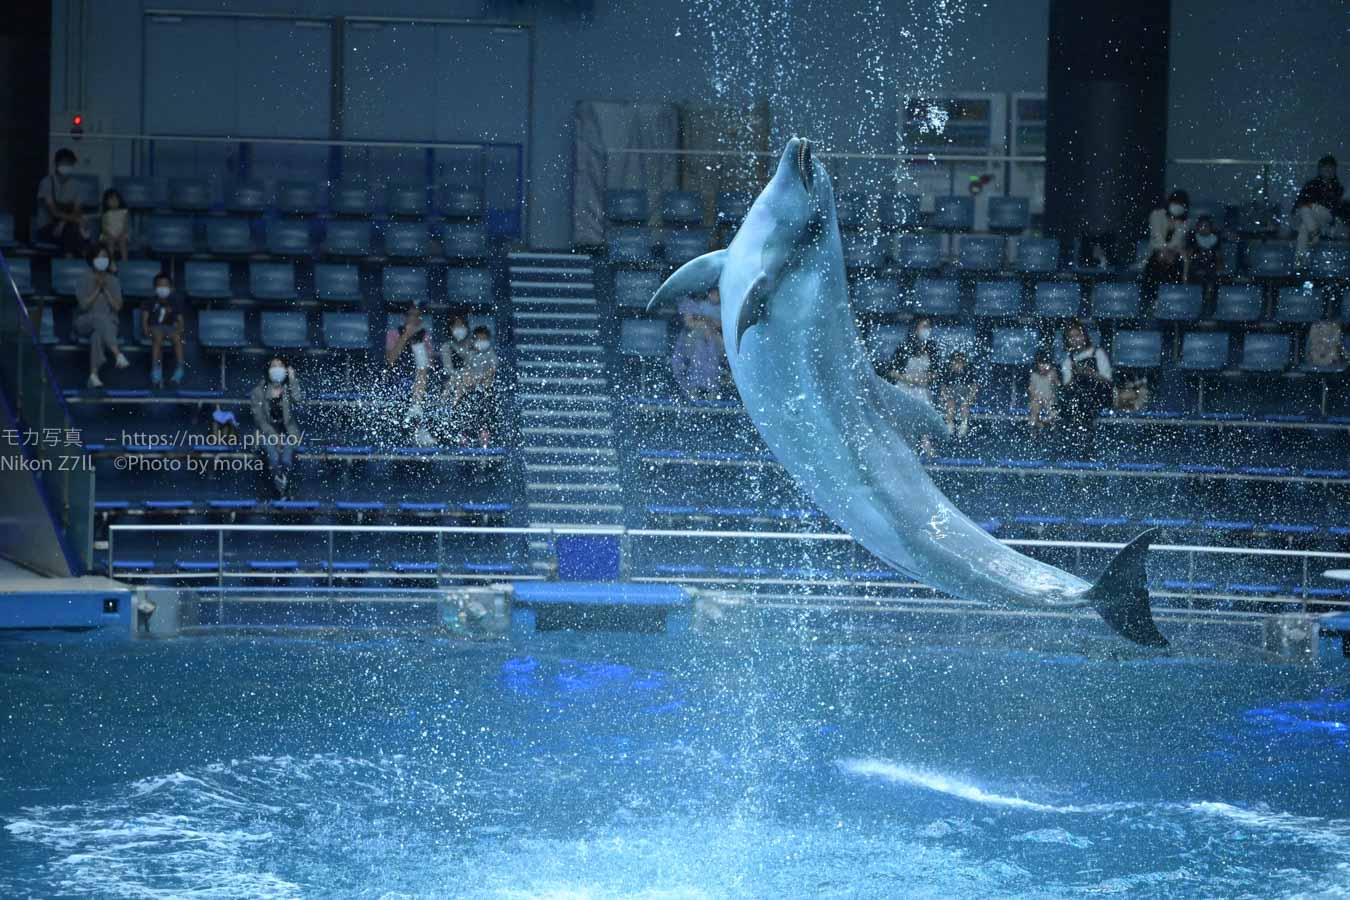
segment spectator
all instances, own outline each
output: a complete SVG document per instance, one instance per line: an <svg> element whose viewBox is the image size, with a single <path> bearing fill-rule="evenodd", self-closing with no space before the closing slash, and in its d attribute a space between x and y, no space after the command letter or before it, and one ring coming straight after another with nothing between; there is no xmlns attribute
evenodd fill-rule
<svg viewBox="0 0 1350 900"><path fill-rule="evenodd" d="M1207 298L1212 292L1224 267L1223 254L1219 236L1212 215L1200 215L1196 221L1194 230L1188 235L1186 252L1183 258L1184 280L1189 283L1202 285Z"/></svg>
<svg viewBox="0 0 1350 900"><path fill-rule="evenodd" d="M1299 267L1305 267L1310 246L1318 241L1323 230L1330 226L1334 217L1350 218L1350 214L1343 200L1344 189L1337 177L1337 161L1332 155L1326 155L1318 161L1318 175L1304 184L1297 197L1294 209L1297 229L1296 248L1296 262Z"/></svg>
<svg viewBox="0 0 1350 900"><path fill-rule="evenodd" d="M1060 385L1060 378L1048 353L1041 351L1036 354L1029 376L1027 389L1029 405L1028 412L1028 421L1033 430L1042 430L1055 423L1058 417L1057 404L1057 397Z"/></svg>
<svg viewBox="0 0 1350 900"><path fill-rule="evenodd" d="M1314 323L1309 327L1304 358L1305 364L1311 368L1327 370L1339 370L1345 368L1348 362L1344 344L1342 326L1336 322L1328 320Z"/></svg>
<svg viewBox="0 0 1350 900"><path fill-rule="evenodd" d="M706 314L705 304L698 304L698 308L687 308L684 313L682 330L675 340L671 361L674 378L681 391L689 398L695 400L711 399L721 395L725 384L727 363L719 322Z"/></svg>
<svg viewBox="0 0 1350 900"><path fill-rule="evenodd" d="M1183 258L1186 251L1189 229L1189 197L1185 190L1174 190L1168 196L1165 204L1151 213L1148 221L1149 231L1148 253L1144 266L1144 282L1151 295L1159 283L1181 281L1184 274Z"/></svg>
<svg viewBox="0 0 1350 900"><path fill-rule="evenodd" d="M491 332L486 326L479 325L473 329L472 344L467 354L462 381L463 387L458 409L462 435L467 439L477 439L482 447L487 447L498 422L496 380L498 365L498 356L492 345Z"/></svg>
<svg viewBox="0 0 1350 900"><path fill-rule="evenodd" d="M161 271L154 279L154 299L142 309L142 332L151 338L151 380L153 387L163 387L162 358L162 348L166 339L172 343L175 356L176 367L170 379L173 384L180 384L185 375L184 330L184 318L180 301L173 293L173 284L169 275Z"/></svg>
<svg viewBox="0 0 1350 900"><path fill-rule="evenodd" d="M906 391L932 401L931 387L938 364L938 356L931 339L932 328L930 319L921 316L915 321L907 338L897 349L889 364L886 377Z"/></svg>
<svg viewBox="0 0 1350 900"><path fill-rule="evenodd" d="M442 398L456 402L462 397L462 377L472 346L472 341L467 323L463 316L457 315L450 320L450 339L442 344L440 352L445 378L442 394Z"/></svg>
<svg viewBox="0 0 1350 900"><path fill-rule="evenodd" d="M91 255L91 269L82 275L76 290L77 309L73 324L76 335L90 339L90 372L88 380L89 388L99 388L103 386L98 374L109 353L113 355L117 369L125 368L130 364L118 347L118 322L123 300L120 282L115 272L110 271L110 259L107 249L100 247Z"/></svg>
<svg viewBox="0 0 1350 900"><path fill-rule="evenodd" d="M266 457L274 488L279 497L286 497L291 486L289 479L296 447L301 437L295 419L296 408L303 400L303 394L293 369L281 357L274 357L269 362L265 377L255 386L250 395L251 410Z"/></svg>
<svg viewBox="0 0 1350 900"><path fill-rule="evenodd" d="M107 248L111 257L118 257L125 262L128 256L129 234L129 212L125 207L120 193L114 189L109 189L104 192L101 207L100 232L99 243Z"/></svg>
<svg viewBox="0 0 1350 900"><path fill-rule="evenodd" d="M230 446L237 445L240 439L238 419L233 411L223 409L217 403L212 414L212 441L215 446Z"/></svg>
<svg viewBox="0 0 1350 900"><path fill-rule="evenodd" d="M971 409L978 390L976 375L963 352L957 351L950 355L941 377L940 396L944 409L947 433L963 438L969 434Z"/></svg>
<svg viewBox="0 0 1350 900"><path fill-rule="evenodd" d="M388 372L400 381L390 389L401 395L403 389L401 376L410 374L411 389L408 393L410 400L404 422L414 428L414 440L421 446L431 445L434 441L422 420L423 406L434 348L430 335L417 304L413 303L407 310L403 324L386 332L385 364Z"/></svg>
<svg viewBox="0 0 1350 900"><path fill-rule="evenodd" d="M1063 418L1069 432L1068 439L1085 459L1095 456L1096 423L1100 412L1113 403L1112 370L1109 358L1104 350L1094 345L1083 323L1075 319L1066 326L1064 334L1065 353L1060 366L1061 395L1063 399Z"/></svg>
<svg viewBox="0 0 1350 900"><path fill-rule="evenodd" d="M1147 376L1141 373L1136 373L1128 376L1122 376L1121 383L1114 387L1112 403L1114 409L1121 411L1138 412L1146 408L1151 396L1151 389Z"/></svg>
<svg viewBox="0 0 1350 900"><path fill-rule="evenodd" d="M83 255L88 233L80 207L79 185L73 176L77 158L73 151L62 147L54 156L54 172L43 178L38 188L36 222L38 240L59 245L66 257Z"/></svg>

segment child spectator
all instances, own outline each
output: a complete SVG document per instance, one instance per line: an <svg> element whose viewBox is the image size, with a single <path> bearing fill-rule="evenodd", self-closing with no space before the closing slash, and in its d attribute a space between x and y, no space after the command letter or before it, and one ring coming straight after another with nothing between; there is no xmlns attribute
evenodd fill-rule
<svg viewBox="0 0 1350 900"><path fill-rule="evenodd" d="M498 357L492 346L491 333L487 327L480 325L473 329L472 345L468 351L462 377L463 387L460 405L463 423L462 432L466 439L477 439L482 447L487 447L498 422L496 381Z"/></svg>
<svg viewBox="0 0 1350 900"><path fill-rule="evenodd" d="M274 488L278 497L286 497L291 486L289 477L300 435L295 418L295 408L303 401L303 394L293 369L281 357L274 357L269 362L264 378L255 386L250 395L251 410L267 460Z"/></svg>
<svg viewBox="0 0 1350 900"><path fill-rule="evenodd" d="M392 396L399 396L406 390L401 383L404 376L409 377L411 389L407 394L410 400L405 416L405 423L414 427L414 440L421 446L430 446L434 441L422 419L423 406L434 349L428 328L422 319L420 307L414 302L407 310L403 324L386 332L385 347L386 372L393 380L389 387Z"/></svg>
<svg viewBox="0 0 1350 900"><path fill-rule="evenodd" d="M109 270L111 261L106 248L99 247L90 259L91 267L81 278L76 290L77 309L73 324L76 335L90 338L90 372L87 385L92 388L101 388L103 384L98 374L109 353L113 355L117 369L125 368L130 364L118 347L118 322L123 300L120 282L115 272Z"/></svg>
<svg viewBox="0 0 1350 900"><path fill-rule="evenodd" d="M450 338L441 345L441 357L445 378L442 394L442 398L457 403L463 392L462 377L472 346L472 341L467 323L463 316L457 315L451 318L449 332Z"/></svg>
<svg viewBox="0 0 1350 900"><path fill-rule="evenodd" d="M1085 460L1094 457L1097 419L1101 411L1113 403L1112 379L1113 375L1109 358L1104 350L1094 345L1083 323L1075 319L1066 326L1064 334L1065 353L1061 362L1060 376L1062 391L1064 420L1069 430L1068 438Z"/></svg>
<svg viewBox="0 0 1350 900"><path fill-rule="evenodd" d="M114 189L108 189L103 193L99 243L108 249L110 256L126 261L128 256L129 234L129 212L124 206L120 193Z"/></svg>
<svg viewBox="0 0 1350 900"><path fill-rule="evenodd" d="M36 222L38 240L58 244L66 257L82 255L88 238L88 231L80 207L79 185L73 177L77 158L73 151L62 147L54 156L53 173L43 178L38 187Z"/></svg>
<svg viewBox="0 0 1350 900"><path fill-rule="evenodd" d="M1055 369L1048 353L1041 351L1036 354L1029 376L1027 389L1029 405L1028 410L1028 421L1033 430L1042 430L1054 424L1058 418L1057 399L1060 382L1059 374Z"/></svg>
<svg viewBox="0 0 1350 900"><path fill-rule="evenodd" d="M681 391L690 399L699 400L714 398L721 394L725 383L726 359L721 333L717 322L704 313L707 309L688 309L683 316L683 328L675 341L671 362L674 378Z"/></svg>
<svg viewBox="0 0 1350 900"><path fill-rule="evenodd" d="M948 436L954 433L960 438L964 438L969 434L970 424L970 411L977 393L978 385L975 373L963 352L957 351L951 354L942 374L940 389L940 397L943 405Z"/></svg>
<svg viewBox="0 0 1350 900"><path fill-rule="evenodd" d="M1183 257L1183 273L1185 283L1201 284L1207 299L1212 293L1224 266L1222 249L1219 236L1212 215L1200 215L1197 220L1194 229L1187 237L1186 253Z"/></svg>
<svg viewBox="0 0 1350 900"><path fill-rule="evenodd" d="M142 308L142 331L151 338L151 382L155 388L163 387L162 348L166 339L172 343L175 356L176 367L170 379L173 384L180 384L185 375L184 332L184 320L181 303L173 293L173 283L168 273L160 272L154 279L154 299Z"/></svg>
<svg viewBox="0 0 1350 900"><path fill-rule="evenodd" d="M905 390L931 402L932 398L931 388L938 365L938 356L931 339L931 321L926 317L920 317L915 321L907 338L897 349L891 360L885 377Z"/></svg>
<svg viewBox="0 0 1350 900"><path fill-rule="evenodd" d="M1304 184L1297 197L1294 208L1297 228L1296 247L1296 262L1299 267L1305 267L1310 246L1318 241L1323 230L1330 226L1335 216L1349 217L1343 199L1344 189L1337 177L1337 161L1332 155L1326 155L1318 161L1318 175Z"/></svg>

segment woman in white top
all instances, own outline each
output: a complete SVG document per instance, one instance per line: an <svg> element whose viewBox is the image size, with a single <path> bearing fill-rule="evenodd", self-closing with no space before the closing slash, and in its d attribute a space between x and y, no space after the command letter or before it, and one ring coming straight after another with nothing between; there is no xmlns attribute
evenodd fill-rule
<svg viewBox="0 0 1350 900"><path fill-rule="evenodd" d="M915 321L907 338L896 350L887 369L886 378L909 392L932 402L932 386L938 366L938 357L931 339L931 321L924 316Z"/></svg>
<svg viewBox="0 0 1350 900"><path fill-rule="evenodd" d="M1103 349L1094 345L1083 323L1075 319L1066 326L1064 334L1065 353L1060 364L1061 395L1063 399L1063 420L1066 426L1070 443L1086 459L1095 456L1095 436L1097 419L1101 411L1111 405L1113 396L1112 383L1113 372L1110 360Z"/></svg>

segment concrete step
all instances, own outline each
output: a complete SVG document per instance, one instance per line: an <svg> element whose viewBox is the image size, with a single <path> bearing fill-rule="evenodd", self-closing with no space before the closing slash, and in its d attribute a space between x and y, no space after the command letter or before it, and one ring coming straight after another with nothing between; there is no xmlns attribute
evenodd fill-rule
<svg viewBox="0 0 1350 900"><path fill-rule="evenodd" d="M606 368L603 363L593 360L574 360L560 359L538 360L529 359L517 361L517 368L521 370L528 370L535 373L543 371L576 372L588 371L595 372L602 371Z"/></svg>
<svg viewBox="0 0 1350 900"><path fill-rule="evenodd" d="M524 326L513 328L513 334L518 337L545 338L556 340L561 339L573 339L579 343L594 344L599 336L599 327L576 328Z"/></svg>
<svg viewBox="0 0 1350 900"><path fill-rule="evenodd" d="M521 429L521 434L537 437L557 437L561 436L594 438L598 437L613 438L613 429L607 426L601 427L586 427L547 425L526 426Z"/></svg>
<svg viewBox="0 0 1350 900"><path fill-rule="evenodd" d="M522 251L511 251L507 255L508 261L543 260L572 260L590 265L592 261L591 255L583 252L565 251Z"/></svg>
<svg viewBox="0 0 1350 900"><path fill-rule="evenodd" d="M512 319L534 322L546 321L575 323L584 322L597 322L601 316L595 312L530 311L520 310L512 310Z"/></svg>
<svg viewBox="0 0 1350 900"><path fill-rule="evenodd" d="M600 354L603 350L603 346L596 344L568 344L532 342L515 344L517 358L528 357L536 355L560 353L569 354Z"/></svg>
<svg viewBox="0 0 1350 900"><path fill-rule="evenodd" d="M572 475L578 477L611 476L618 475L618 467L614 465L579 464L539 463L526 463L524 467L527 474L537 477L548 476L557 478Z"/></svg>
<svg viewBox="0 0 1350 900"><path fill-rule="evenodd" d="M616 504L587 503L534 502L527 502L526 506L528 511L532 514L546 513L555 516L573 513L589 513L619 515L623 512L623 506Z"/></svg>
<svg viewBox="0 0 1350 900"><path fill-rule="evenodd" d="M517 378L517 382L521 387L542 389L549 387L575 388L581 391L600 391L607 390L609 383L607 378L597 377L552 377L523 375Z"/></svg>
<svg viewBox="0 0 1350 900"><path fill-rule="evenodd" d="M609 396L586 393L553 392L528 392L515 395L519 404L535 404L544 405L554 408L608 408L610 401Z"/></svg>
<svg viewBox="0 0 1350 900"><path fill-rule="evenodd" d="M596 408L578 409L532 407L520 409L520 415L526 418L556 420L608 420L612 418L612 413L609 409Z"/></svg>
<svg viewBox="0 0 1350 900"><path fill-rule="evenodd" d="M533 495L534 492L611 494L619 493L622 489L620 485L610 482L532 482L526 482L526 489L532 493L531 500L537 500L542 499Z"/></svg>
<svg viewBox="0 0 1350 900"><path fill-rule="evenodd" d="M550 281L528 280L509 280L508 285L513 295L519 292L538 290L550 291L566 291L568 296L573 296L578 291L593 291L595 286L593 281Z"/></svg>
<svg viewBox="0 0 1350 900"><path fill-rule="evenodd" d="M568 265L556 265L522 264L515 262L508 262L510 275L547 276L569 276L588 275L592 273L591 265L572 266ZM527 261L537 263L541 261Z"/></svg>
<svg viewBox="0 0 1350 900"><path fill-rule="evenodd" d="M532 296L514 296L510 299L513 305L545 306L557 306L570 308L596 306L597 300L592 296L564 297Z"/></svg>

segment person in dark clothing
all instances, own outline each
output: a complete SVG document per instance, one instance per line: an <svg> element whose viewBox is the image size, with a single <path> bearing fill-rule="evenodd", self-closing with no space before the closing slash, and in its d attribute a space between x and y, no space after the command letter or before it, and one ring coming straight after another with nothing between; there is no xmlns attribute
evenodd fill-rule
<svg viewBox="0 0 1350 900"><path fill-rule="evenodd" d="M274 357L269 362L265 378L258 383L250 394L250 407L268 463L277 496L286 497L290 488L289 478L295 451L301 438L295 417L295 408L304 398L293 369L281 357Z"/></svg>
<svg viewBox="0 0 1350 900"><path fill-rule="evenodd" d="M1208 215L1201 215L1197 220L1194 230L1188 235L1185 255L1183 259L1185 283L1202 285L1207 300L1212 293L1224 266L1222 246L1213 218Z"/></svg>
<svg viewBox="0 0 1350 900"><path fill-rule="evenodd" d="M969 434L971 408L978 391L978 379L964 352L956 351L951 353L940 375L939 395L941 400L948 434L963 438Z"/></svg>
<svg viewBox="0 0 1350 900"><path fill-rule="evenodd" d="M36 219L36 240L58 244L66 257L84 255L89 233L80 205L79 185L73 176L77 158L74 152L65 147L55 152L52 173L42 179L38 188Z"/></svg>
<svg viewBox="0 0 1350 900"><path fill-rule="evenodd" d="M184 319L180 302L173 294L173 284L169 274L161 272L154 279L154 299L142 308L142 332L151 337L151 380L154 387L163 387L162 348L166 340L172 343L175 355L176 367L170 379L173 384L179 384L185 376Z"/></svg>
<svg viewBox="0 0 1350 900"><path fill-rule="evenodd" d="M1295 201L1294 210L1297 228L1296 249L1296 262L1300 267L1306 264L1310 247L1319 240L1323 231L1330 226L1336 217L1350 221L1350 210L1344 200L1344 189L1337 176L1337 161L1333 156L1327 155L1320 159L1318 165L1318 175L1304 184Z"/></svg>
<svg viewBox="0 0 1350 900"><path fill-rule="evenodd" d="M1069 441L1083 459L1091 459L1096 453L1095 443L1097 420L1102 410L1110 407L1113 401L1113 374L1110 360L1105 351L1093 345L1084 323L1075 319L1066 326L1064 334L1064 355L1061 361L1060 373L1062 408L1062 418Z"/></svg>
<svg viewBox="0 0 1350 900"><path fill-rule="evenodd" d="M932 402L932 388L939 365L939 357L931 336L931 322L926 316L916 319L906 339L896 350L884 374L886 378L910 393Z"/></svg>
<svg viewBox="0 0 1350 900"><path fill-rule="evenodd" d="M1148 254L1144 262L1143 277L1145 292L1149 300L1155 295L1157 287L1161 283L1182 281L1184 273L1184 256L1191 224L1189 220L1189 196L1185 190L1174 190L1168 196L1164 205L1151 213L1148 221L1149 233Z"/></svg>

